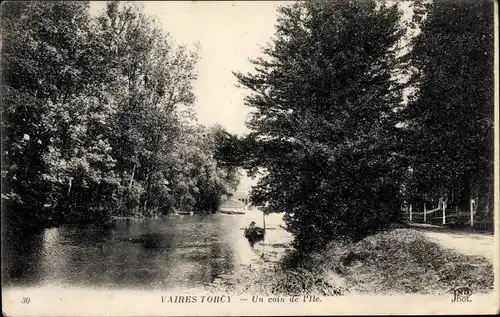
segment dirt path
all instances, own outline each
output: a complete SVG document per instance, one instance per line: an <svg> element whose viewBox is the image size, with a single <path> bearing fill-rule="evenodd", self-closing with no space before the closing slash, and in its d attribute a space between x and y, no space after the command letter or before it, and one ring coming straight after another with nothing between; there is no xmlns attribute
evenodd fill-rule
<svg viewBox="0 0 500 317"><path fill-rule="evenodd" d="M438 232L420 230L424 234L432 240L438 242L444 247L450 249L469 255L483 256L493 262L495 250L494 245L494 236L490 235L470 233L460 233Z"/></svg>

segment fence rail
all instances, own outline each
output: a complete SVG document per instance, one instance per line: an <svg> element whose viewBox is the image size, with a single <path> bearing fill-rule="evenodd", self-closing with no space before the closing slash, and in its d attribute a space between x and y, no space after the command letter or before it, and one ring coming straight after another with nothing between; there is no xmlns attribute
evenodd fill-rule
<svg viewBox="0 0 500 317"><path fill-rule="evenodd" d="M476 200L472 199L470 201L470 207L468 211L460 210L459 211L457 206L454 208L447 208L447 204L445 200L440 200L437 207L433 209L427 210L425 202L422 206L415 206L414 204L410 204L402 208L402 211L406 219L412 222L421 223L427 223L434 224L439 223L443 225L459 223L469 224L472 228L474 225L474 216L477 210Z"/></svg>

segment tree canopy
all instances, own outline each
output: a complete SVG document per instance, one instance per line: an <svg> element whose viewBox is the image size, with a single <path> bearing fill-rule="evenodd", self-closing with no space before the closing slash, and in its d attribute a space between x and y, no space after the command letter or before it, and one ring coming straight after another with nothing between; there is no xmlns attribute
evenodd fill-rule
<svg viewBox="0 0 500 317"><path fill-rule="evenodd" d="M410 99L405 115L409 131L406 152L411 158L413 173L410 178L408 187L412 196L422 196L432 201L444 196L458 203L462 208L467 209L471 198L480 198L479 214L492 216L493 162L493 1L464 2L460 1L434 1L429 3L421 3L418 7L426 14L420 26L421 33L413 39L412 48L408 58L415 71L412 80L415 90Z"/></svg>
<svg viewBox="0 0 500 317"><path fill-rule="evenodd" d="M63 222L99 222L113 215L148 215L171 212L179 209L200 212L214 212L221 197L238 185L238 168L220 166L215 158L217 134L223 133L221 127L207 128L196 123L190 112L195 99L191 83L196 77L197 52L175 44L164 31L135 4L109 2L103 11L94 16L89 15L89 2L8 2L2 5L2 139L4 151L2 165L2 199L10 218L20 220L26 224L47 225Z"/></svg>
<svg viewBox="0 0 500 317"><path fill-rule="evenodd" d="M253 61L256 71L252 74L236 74L241 84L253 91L246 100L247 105L255 109L248 124L253 131L245 142L251 145L253 155L247 164L264 168L266 173L253 192L252 198L258 202L268 202L267 211L284 211L288 229L294 233L298 244L302 247L320 245L338 237L358 238L370 230L389 223L398 217L400 204L399 190L400 176L397 153L400 143L394 109L401 103L401 91L391 72L399 67L395 47L403 32L399 20L401 14L396 6L377 5L376 1L344 1L326 2L312 1L281 7L276 33L271 45L264 50L265 57Z"/></svg>

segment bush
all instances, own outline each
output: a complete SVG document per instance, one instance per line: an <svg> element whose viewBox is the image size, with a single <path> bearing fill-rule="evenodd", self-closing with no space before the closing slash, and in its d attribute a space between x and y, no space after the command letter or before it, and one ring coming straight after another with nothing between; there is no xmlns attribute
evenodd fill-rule
<svg viewBox="0 0 500 317"><path fill-rule="evenodd" d="M293 233L295 238L294 247L301 252L306 253L316 250L323 250L330 241L359 241L369 235L390 227L400 220L400 208L401 202L397 186L388 184L368 184L361 186L357 191L353 189L347 190L331 190L340 187L336 180L330 180L331 185L328 190L317 192L318 200L307 201L305 206L299 206L293 214L287 213L284 218L289 231Z"/></svg>

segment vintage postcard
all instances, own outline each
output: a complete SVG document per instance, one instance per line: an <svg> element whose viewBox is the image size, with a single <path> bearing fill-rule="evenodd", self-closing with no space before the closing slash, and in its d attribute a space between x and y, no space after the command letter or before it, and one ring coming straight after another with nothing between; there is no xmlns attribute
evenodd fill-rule
<svg viewBox="0 0 500 317"><path fill-rule="evenodd" d="M499 312L499 159L498 0L313 0L309 1L6 1L1 3L2 215L2 308L4 316L205 316L482 314Z"/></svg>

